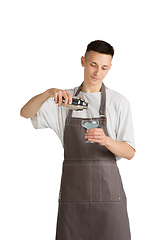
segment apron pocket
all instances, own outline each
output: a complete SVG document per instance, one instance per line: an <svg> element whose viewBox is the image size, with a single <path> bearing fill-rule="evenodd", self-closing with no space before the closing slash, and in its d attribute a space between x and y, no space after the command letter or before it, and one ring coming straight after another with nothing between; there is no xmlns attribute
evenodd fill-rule
<svg viewBox="0 0 160 240"><path fill-rule="evenodd" d="M117 163L108 163L106 164L102 164L101 167L101 200L104 201L121 201L120 181L120 177L117 165L115 164Z"/></svg>
<svg viewBox="0 0 160 240"><path fill-rule="evenodd" d="M61 198L60 196L60 201L69 201L67 202L74 201L89 201L90 199L90 190L91 192L90 185L90 174L91 168L90 164L78 163L64 163L63 166L62 178L61 183L61 188L60 192Z"/></svg>

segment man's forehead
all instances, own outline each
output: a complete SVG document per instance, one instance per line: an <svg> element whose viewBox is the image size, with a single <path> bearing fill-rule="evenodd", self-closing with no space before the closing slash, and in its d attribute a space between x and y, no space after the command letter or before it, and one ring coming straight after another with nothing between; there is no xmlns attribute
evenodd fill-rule
<svg viewBox="0 0 160 240"><path fill-rule="evenodd" d="M112 56L110 55L105 54L92 51L91 51L87 53L87 60L90 61L91 61L98 64L99 62L99 64L108 65L110 62L111 64L112 58Z"/></svg>

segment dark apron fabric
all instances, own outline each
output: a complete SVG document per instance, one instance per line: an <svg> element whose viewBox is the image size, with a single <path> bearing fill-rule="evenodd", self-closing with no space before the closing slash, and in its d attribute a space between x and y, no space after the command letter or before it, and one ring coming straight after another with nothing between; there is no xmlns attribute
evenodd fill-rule
<svg viewBox="0 0 160 240"><path fill-rule="evenodd" d="M107 148L97 143L85 143L85 129L81 124L82 118L72 118L72 110L69 110L66 120L64 135L64 158L61 183L59 201L59 206L57 224L56 240L131 240L128 216L127 212L126 199L119 171L116 163L116 159L114 154L110 152ZM102 83L101 93L100 118L92 118L95 120L99 120L99 127L103 129L105 134L108 136L106 125L107 120L105 116L106 102L106 93L104 84ZM81 89L82 84L76 93L77 96Z"/></svg>

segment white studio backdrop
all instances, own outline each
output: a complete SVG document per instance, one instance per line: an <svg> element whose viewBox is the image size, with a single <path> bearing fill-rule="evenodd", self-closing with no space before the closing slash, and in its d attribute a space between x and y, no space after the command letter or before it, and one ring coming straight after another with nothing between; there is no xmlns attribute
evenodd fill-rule
<svg viewBox="0 0 160 240"><path fill-rule="evenodd" d="M141 240L160 239L158 216L160 212L159 201L159 150L159 104L160 100L159 87L160 74L159 69L160 42L159 25L159 1L148 1L141 0L129 1L125 0L119 1L103 1L72 1L44 1L30 0L26 1L14 0L16 1L6 0L0 2L0 74L1 92L0 97L1 121L0 192L0 240L14 239L21 240L51 240L55 239L56 224L58 207L58 200L63 158L63 149L60 141L54 132L48 129L42 130L35 130L32 126L30 121L20 117L20 109L30 98L52 87L67 89L77 86L83 81L83 69L80 63L80 59L86 49L87 44L94 40L105 40L114 46L115 54L112 67L104 82L106 86L123 94L130 102L132 110L137 154L131 161L122 159L118 163L127 197L129 218L131 226L132 240Z"/></svg>

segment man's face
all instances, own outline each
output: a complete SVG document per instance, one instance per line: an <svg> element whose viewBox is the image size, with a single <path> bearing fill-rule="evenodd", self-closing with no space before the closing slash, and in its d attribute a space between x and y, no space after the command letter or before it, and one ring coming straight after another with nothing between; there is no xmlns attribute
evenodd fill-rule
<svg viewBox="0 0 160 240"><path fill-rule="evenodd" d="M89 52L88 52L86 57L81 57L81 63L84 68L84 81L88 84L92 86L101 86L103 80L107 74L111 67L112 56L110 55L102 54L97 52L91 51Z"/></svg>

